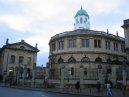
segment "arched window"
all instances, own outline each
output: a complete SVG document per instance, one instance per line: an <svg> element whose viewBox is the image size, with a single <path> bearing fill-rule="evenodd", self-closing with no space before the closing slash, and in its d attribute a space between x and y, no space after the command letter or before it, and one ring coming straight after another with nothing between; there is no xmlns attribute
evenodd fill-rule
<svg viewBox="0 0 129 97"><path fill-rule="evenodd" d="M102 59L99 57L98 56L95 60L95 62L102 62Z"/></svg>
<svg viewBox="0 0 129 97"><path fill-rule="evenodd" d="M61 57L58 59L58 63L63 63L64 61Z"/></svg>
<svg viewBox="0 0 129 97"><path fill-rule="evenodd" d="M13 77L14 71L14 67L10 67L9 70L9 77Z"/></svg>
<svg viewBox="0 0 129 97"><path fill-rule="evenodd" d="M89 62L91 60L89 58L85 56L85 57L82 58L81 61L83 63Z"/></svg>
<svg viewBox="0 0 129 97"><path fill-rule="evenodd" d="M76 59L75 58L71 56L68 60L68 63L75 63L76 61Z"/></svg>
<svg viewBox="0 0 129 97"><path fill-rule="evenodd" d="M15 64L15 56L13 55L11 55L10 64Z"/></svg>
<svg viewBox="0 0 129 97"><path fill-rule="evenodd" d="M80 23L84 22L83 21L82 16L80 19Z"/></svg>

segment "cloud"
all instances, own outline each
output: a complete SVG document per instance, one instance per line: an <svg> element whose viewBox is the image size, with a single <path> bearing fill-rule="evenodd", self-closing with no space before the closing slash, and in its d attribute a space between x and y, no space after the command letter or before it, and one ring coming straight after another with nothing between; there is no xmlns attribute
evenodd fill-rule
<svg viewBox="0 0 129 97"><path fill-rule="evenodd" d="M104 14L113 13L111 12L115 13L113 12L118 12L118 10L120 7L123 1L119 0L91 0L90 5L91 6L93 6L90 8L93 8L93 12L97 14L103 13Z"/></svg>

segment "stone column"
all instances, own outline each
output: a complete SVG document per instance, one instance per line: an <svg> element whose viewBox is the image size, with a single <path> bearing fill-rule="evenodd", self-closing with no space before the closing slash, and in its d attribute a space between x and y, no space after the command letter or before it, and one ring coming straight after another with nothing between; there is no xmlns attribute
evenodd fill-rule
<svg viewBox="0 0 129 97"><path fill-rule="evenodd" d="M83 65L80 65L80 85L82 89L84 86L84 78L83 80L84 76L84 69Z"/></svg>
<svg viewBox="0 0 129 97"><path fill-rule="evenodd" d="M122 29L123 28L124 29L125 43L125 50L128 62L129 60L129 19L127 19L123 21Z"/></svg>
<svg viewBox="0 0 129 97"><path fill-rule="evenodd" d="M4 71L4 73L3 80L5 86L6 84L6 82L5 82L7 78L7 71Z"/></svg>
<svg viewBox="0 0 129 97"><path fill-rule="evenodd" d="M123 68L122 72L123 78L123 84L126 85L126 72Z"/></svg>
<svg viewBox="0 0 129 97"><path fill-rule="evenodd" d="M66 66L62 65L61 70L61 83L60 88L64 88L64 79L65 71L65 67Z"/></svg>
<svg viewBox="0 0 129 97"><path fill-rule="evenodd" d="M115 86L116 84L116 67L112 67L112 81Z"/></svg>
<svg viewBox="0 0 129 97"><path fill-rule="evenodd" d="M25 81L26 73L26 68L24 68L23 73L23 83L22 81L23 85L25 85Z"/></svg>
<svg viewBox="0 0 129 97"><path fill-rule="evenodd" d="M49 77L49 71L48 66L45 70L45 79L46 81Z"/></svg>
<svg viewBox="0 0 129 97"><path fill-rule="evenodd" d="M35 85L35 72L37 71L33 70L32 73L32 78L31 87L34 87Z"/></svg>
<svg viewBox="0 0 129 97"><path fill-rule="evenodd" d="M18 69L18 71L17 71L17 85L19 85L19 78L20 78L20 70ZM19 68L19 67L18 67Z"/></svg>
<svg viewBox="0 0 129 97"><path fill-rule="evenodd" d="M98 77L101 83L102 84L103 84L103 80L102 69L102 65L98 65Z"/></svg>

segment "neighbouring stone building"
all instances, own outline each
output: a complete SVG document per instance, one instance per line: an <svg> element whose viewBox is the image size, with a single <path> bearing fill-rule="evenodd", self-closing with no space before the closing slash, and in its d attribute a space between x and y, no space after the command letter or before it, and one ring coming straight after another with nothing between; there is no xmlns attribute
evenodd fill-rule
<svg viewBox="0 0 129 97"><path fill-rule="evenodd" d="M61 88L68 84L73 85L78 81L80 81L80 84L83 86L87 84L96 84L97 80L100 80L103 85L107 80L111 80L115 85L118 82L122 82L127 85L129 78L129 63L128 65L129 57L129 20L125 20L123 26L125 34L125 38L118 36L118 31L116 35L110 34L108 30L106 31L108 32L92 30L90 28L89 16L86 11L82 8L76 13L75 18L74 30L72 31L67 31L62 33L56 34L57 35L51 37L49 44L50 50L49 57L49 61L47 65L46 72L46 76L45 78L51 83L59 84Z"/></svg>
<svg viewBox="0 0 129 97"><path fill-rule="evenodd" d="M45 79L45 70L46 68L45 67L37 66L36 69L36 79Z"/></svg>
<svg viewBox="0 0 129 97"><path fill-rule="evenodd" d="M34 67L36 67L37 59L37 54L39 51L37 47L37 43L35 47L34 47L27 43L23 40L20 41L22 42L13 43L9 43L8 39L7 38L6 43L0 50L0 74L4 76L4 80L9 77L10 79L10 76L13 80L14 81L18 81L18 79L22 79L24 80L25 78L29 78L31 79L34 73L36 68Z"/></svg>

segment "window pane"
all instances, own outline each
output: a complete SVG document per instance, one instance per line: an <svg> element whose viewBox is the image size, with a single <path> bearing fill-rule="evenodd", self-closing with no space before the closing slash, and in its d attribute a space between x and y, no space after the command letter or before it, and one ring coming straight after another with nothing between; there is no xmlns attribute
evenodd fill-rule
<svg viewBox="0 0 129 97"><path fill-rule="evenodd" d="M94 40L94 47L97 48L97 40Z"/></svg>
<svg viewBox="0 0 129 97"><path fill-rule="evenodd" d="M101 48L101 40L98 40L98 48Z"/></svg>
<svg viewBox="0 0 129 97"><path fill-rule="evenodd" d="M64 41L59 41L58 45L59 47L57 48L61 49L64 49Z"/></svg>
<svg viewBox="0 0 129 97"><path fill-rule="evenodd" d="M82 39L82 43L81 41L82 47L86 47L84 48L89 47L89 40L87 39Z"/></svg>
<svg viewBox="0 0 129 97"><path fill-rule="evenodd" d="M28 57L27 60L27 65L31 65L31 57Z"/></svg>
<svg viewBox="0 0 129 97"><path fill-rule="evenodd" d="M23 56L19 56L19 63L23 63L24 57Z"/></svg>
<svg viewBox="0 0 129 97"><path fill-rule="evenodd" d="M81 19L80 17L80 23L84 22L83 21L82 17Z"/></svg>
<svg viewBox="0 0 129 97"><path fill-rule="evenodd" d="M15 56L13 55L11 55L10 64L14 64L15 62Z"/></svg>
<svg viewBox="0 0 129 97"><path fill-rule="evenodd" d="M69 43L69 48L75 48L76 46L76 40L74 39L70 39L68 45Z"/></svg>
<svg viewBox="0 0 129 97"><path fill-rule="evenodd" d="M56 49L56 44L54 42L51 46L51 51L55 51Z"/></svg>

